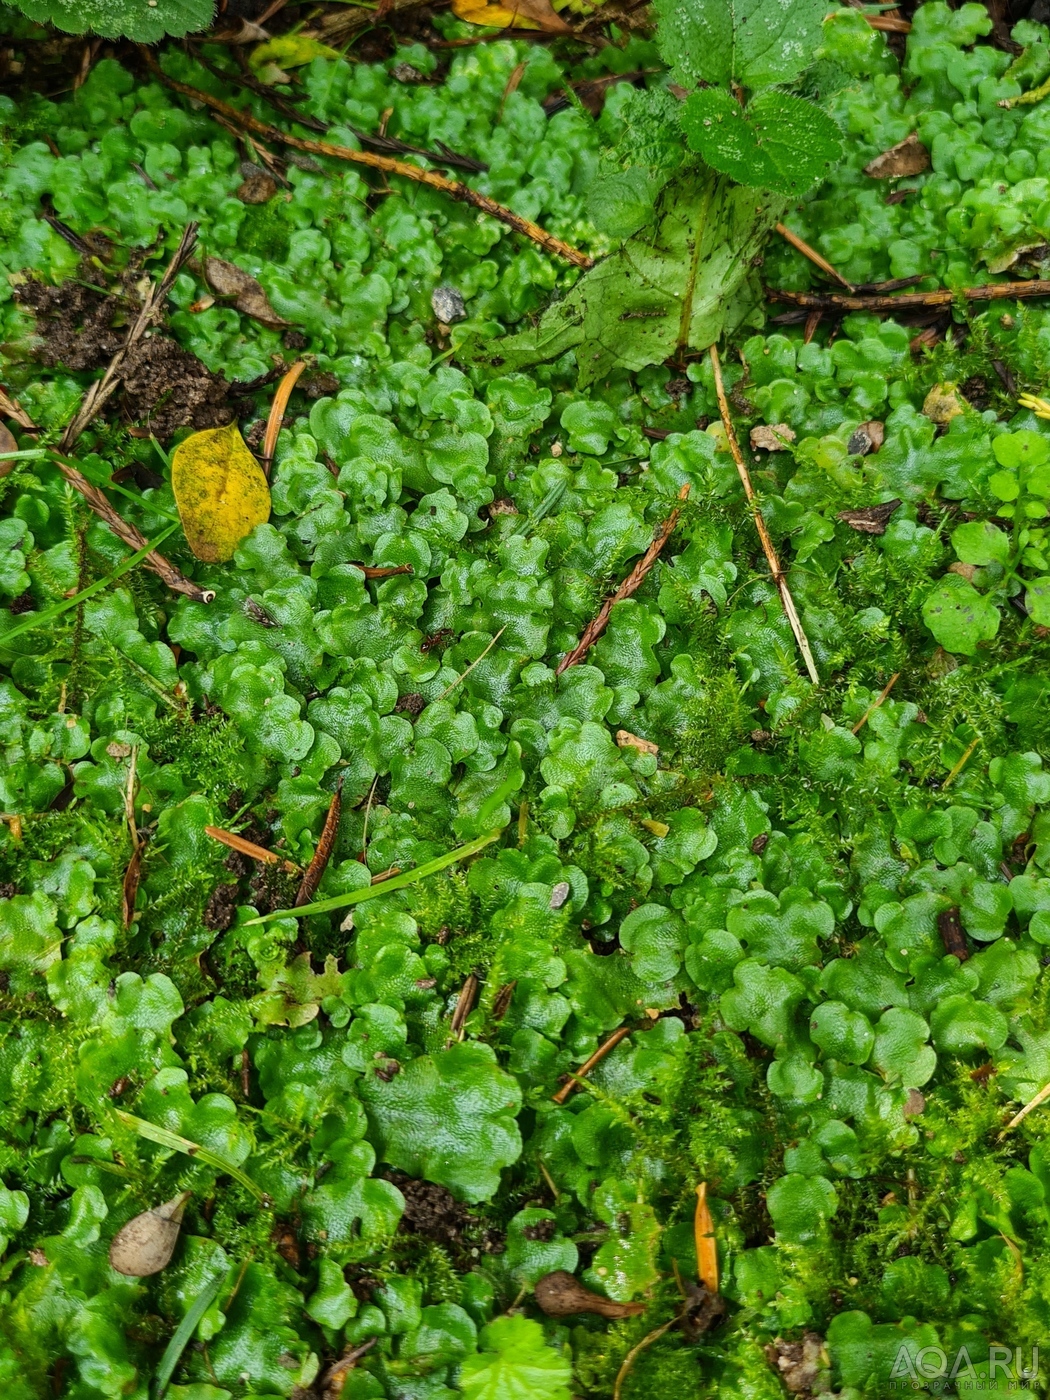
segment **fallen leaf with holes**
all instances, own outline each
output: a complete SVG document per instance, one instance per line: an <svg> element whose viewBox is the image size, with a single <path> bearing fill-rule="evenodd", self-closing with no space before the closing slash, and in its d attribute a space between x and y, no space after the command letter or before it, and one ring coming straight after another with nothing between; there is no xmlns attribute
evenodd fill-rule
<svg viewBox="0 0 1050 1400"><path fill-rule="evenodd" d="M788 445L796 440L796 434L785 422L772 425L757 425L750 430L750 444L753 449L761 449L767 451L784 451Z"/></svg>
<svg viewBox="0 0 1050 1400"><path fill-rule="evenodd" d="M231 558L240 542L256 527L270 519L270 489L261 468L234 423L225 427L196 432L177 446L172 461L172 487L186 538L195 557L207 562L225 562Z"/></svg>
<svg viewBox="0 0 1050 1400"><path fill-rule="evenodd" d="M265 293L259 282L234 263L214 257L207 257L204 262L204 275L213 292L223 297L233 297L236 309L270 328L288 327L289 322L278 316L271 306Z"/></svg>
<svg viewBox="0 0 1050 1400"><path fill-rule="evenodd" d="M903 140L873 159L864 169L864 173L872 178L886 179L912 176L923 172L930 168L930 153L919 139L916 133L912 133Z"/></svg>
<svg viewBox="0 0 1050 1400"><path fill-rule="evenodd" d="M963 413L965 403L956 386L948 381L933 386L926 396L921 412L939 427L946 427L951 419Z"/></svg>
<svg viewBox="0 0 1050 1400"><path fill-rule="evenodd" d="M487 4L482 0L452 0L452 9L457 18L469 23L497 28L517 27L527 29L536 29L551 33L569 34L573 32L571 28L554 10L548 0L510 0L506 6L492 3Z"/></svg>
<svg viewBox="0 0 1050 1400"><path fill-rule="evenodd" d="M838 519L842 521L858 532L874 535L884 535L889 520L903 502L896 498L867 508L839 512Z"/></svg>

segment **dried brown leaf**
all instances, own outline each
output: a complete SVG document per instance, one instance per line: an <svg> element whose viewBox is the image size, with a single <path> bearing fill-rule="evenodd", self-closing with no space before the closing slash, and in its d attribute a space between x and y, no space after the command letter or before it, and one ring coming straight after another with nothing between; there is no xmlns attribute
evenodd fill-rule
<svg viewBox="0 0 1050 1400"><path fill-rule="evenodd" d="M535 1286L536 1303L547 1316L562 1317L592 1313L608 1319L618 1319L637 1315L645 1311L645 1305L641 1303L620 1303L592 1292L586 1288L570 1273L564 1270L557 1270L539 1279Z"/></svg>
<svg viewBox="0 0 1050 1400"><path fill-rule="evenodd" d="M271 306L265 292L258 281L232 262L210 256L205 259L203 264L205 279L213 291L220 296L235 298L234 304L236 309L271 328L287 327L289 322L278 316Z"/></svg>
<svg viewBox="0 0 1050 1400"><path fill-rule="evenodd" d="M885 533L888 522L902 503L900 499L896 499L858 510L839 511L838 518L858 532L874 535L881 535Z"/></svg>
<svg viewBox="0 0 1050 1400"><path fill-rule="evenodd" d="M930 153L919 139L917 133L913 132L903 140L873 159L864 169L864 173L874 179L884 179L906 177L917 175L930 168Z"/></svg>

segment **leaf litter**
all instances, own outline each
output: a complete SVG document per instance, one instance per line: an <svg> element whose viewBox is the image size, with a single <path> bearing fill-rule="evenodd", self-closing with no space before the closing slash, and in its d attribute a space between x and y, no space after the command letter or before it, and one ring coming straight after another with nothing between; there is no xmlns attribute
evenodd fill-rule
<svg viewBox="0 0 1050 1400"><path fill-rule="evenodd" d="M1046 34L1034 20L1014 25L1018 68L982 6L923 5L905 20L799 4L782 32L783 7L744 7L763 43L731 33L742 9L658 5L656 37L625 17L532 7L533 33L479 34L468 18L391 12L400 31L360 35L350 63L327 48L372 15L321 16L315 35L239 27L252 52L241 83L213 50L158 50L150 106L114 57L88 53L72 117L115 165L97 200L73 180L82 147L40 158L53 208L18 174L7 203L49 242L35 278L16 250L5 342L3 504L6 671L0 1052L19 1068L0 1201L13 1313L0 1352L42 1394L68 1369L81 1393L102 1396L84 1355L143 1385L398 1395L406 1385L487 1398L878 1391L896 1351L953 1345L962 1318L974 1347L1032 1335L1037 1313L1006 1284L1046 1271L1039 1205L1046 1179L1046 640L1050 614L1043 282L1034 179ZM207 253L163 290L164 325L142 319L180 235L167 195L205 222ZM243 90L328 140L311 142L215 95ZM105 1255L111 1247L144 1283L118 1306ZM39 1311L40 1260L79 1311ZM970 84L996 134L964 125L955 82ZM875 178L915 182L882 202L878 232L866 219ZM26 1143L60 1165L47 1183L20 1166ZM36 161L29 116L4 160ZM459 161L463 183L430 173L427 151ZM240 432L254 414L270 484ZM122 1252L144 1221L150 1269ZM148 559L184 601L136 570Z"/></svg>

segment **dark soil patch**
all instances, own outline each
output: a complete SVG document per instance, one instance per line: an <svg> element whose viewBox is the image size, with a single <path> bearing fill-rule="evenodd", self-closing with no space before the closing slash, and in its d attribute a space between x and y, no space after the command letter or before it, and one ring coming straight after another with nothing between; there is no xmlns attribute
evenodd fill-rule
<svg viewBox="0 0 1050 1400"><path fill-rule="evenodd" d="M41 342L35 354L41 364L50 368L60 365L81 372L103 369L125 342L127 329L142 301L136 289L142 268L132 263L113 288L107 288L98 269L85 261L74 277L54 287L32 278L14 289L16 301L34 313ZM212 373L201 361L162 333L148 335L131 351L124 364L122 390L118 400L123 417L133 422L144 422L157 437L166 441L177 428L188 426L196 430L223 426L234 419L234 410L227 402L230 386L222 374Z"/></svg>
<svg viewBox="0 0 1050 1400"><path fill-rule="evenodd" d="M414 1179L399 1171L389 1171L386 1176L401 1192L405 1200L405 1209L399 1227L402 1232L414 1233L446 1246L458 1242L471 1215L464 1206L458 1202L446 1188L435 1183Z"/></svg>
<svg viewBox="0 0 1050 1400"><path fill-rule="evenodd" d="M133 421L145 421L158 438L166 441L178 427L189 426L196 430L224 426L233 420L234 410L226 402L229 385L222 373L213 373L199 360L172 340L162 335L153 335L139 343L125 361L123 399L124 410Z"/></svg>
<svg viewBox="0 0 1050 1400"><path fill-rule="evenodd" d="M225 932L234 922L238 901L238 886L234 884L219 884L213 891L207 902L203 916L204 927L217 932Z"/></svg>

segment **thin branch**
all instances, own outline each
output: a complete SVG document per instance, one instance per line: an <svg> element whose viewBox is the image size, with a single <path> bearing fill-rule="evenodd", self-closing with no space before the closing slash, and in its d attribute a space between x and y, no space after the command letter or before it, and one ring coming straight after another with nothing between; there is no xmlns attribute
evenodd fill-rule
<svg viewBox="0 0 1050 1400"><path fill-rule="evenodd" d="M978 736L971 743L950 771L942 785L942 791L949 787L962 770L980 743L980 736Z"/></svg>
<svg viewBox="0 0 1050 1400"><path fill-rule="evenodd" d="M64 477L84 498L93 511L100 517L113 533L132 549L138 551L148 547L148 542L138 529L124 520L113 507L103 492L92 484L72 463L53 453L53 460ZM156 573L169 588L198 602L209 603L214 600L215 592L188 579L158 551L150 550L143 558L143 565Z"/></svg>
<svg viewBox="0 0 1050 1400"><path fill-rule="evenodd" d="M452 681L436 698L435 703L442 701L455 689L460 685L473 670L489 653L493 648L506 629L506 623L492 638L488 644L475 660L468 665L463 672Z"/></svg>
<svg viewBox="0 0 1050 1400"><path fill-rule="evenodd" d="M313 857L303 876L295 900L296 907L310 903L323 877L332 853L341 815L342 805L341 793L342 785L342 776L332 796L322 831Z"/></svg>
<svg viewBox="0 0 1050 1400"><path fill-rule="evenodd" d="M854 286L837 271L834 266L800 237L782 223L777 222L774 226L776 232L801 254L851 293L855 290Z"/></svg>
<svg viewBox="0 0 1050 1400"><path fill-rule="evenodd" d="M603 634L614 606L634 594L651 570L664 546L676 527L680 514L680 506L676 506L659 527L649 548L614 594L605 600L596 616L585 629L577 646L564 657L556 669L556 676L562 675L566 670L582 661L590 649ZM687 483L682 486L679 495L679 502L686 501L691 486Z"/></svg>
<svg viewBox="0 0 1050 1400"><path fill-rule="evenodd" d="M282 863L285 870L291 873L296 871L297 867L288 860L282 861L278 855L234 833L207 825L204 829L207 835L229 848L264 864L275 864Z"/></svg>
<svg viewBox="0 0 1050 1400"><path fill-rule="evenodd" d="M262 461L264 473L269 477L272 459L286 408L295 385L305 368L305 361L300 360L291 366L281 379L276 391L269 415L263 444Z"/></svg>
<svg viewBox="0 0 1050 1400"><path fill-rule="evenodd" d="M125 343L112 359L102 378L90 387L76 416L66 428L59 442L59 451L67 453L118 387L122 377L124 363L130 351L136 346L152 323L163 311L167 296L181 268L190 256L196 243L199 224L192 222L186 226L176 250L159 282L152 286L144 301L137 317L127 335Z"/></svg>
<svg viewBox="0 0 1050 1400"><path fill-rule="evenodd" d="M857 723L853 726L851 731L854 735L858 734L867 722L873 712L881 707L891 692L901 673L897 672L893 674L879 696L871 703Z"/></svg>
<svg viewBox="0 0 1050 1400"><path fill-rule="evenodd" d="M355 1368L358 1361L376 1345L378 1337L371 1337L348 1352L328 1369L322 1380L322 1390L323 1400L339 1400L348 1372Z"/></svg>
<svg viewBox="0 0 1050 1400"><path fill-rule="evenodd" d="M1030 1112L1050 1098L1050 1083L1048 1083L1034 1095L1010 1121L999 1135L1000 1140L1010 1131L1017 1127Z"/></svg>
<svg viewBox="0 0 1050 1400"><path fill-rule="evenodd" d="M460 1041L463 1037L466 1021L476 1001L479 987L479 978L472 972L467 977L459 994L450 1025L450 1036Z"/></svg>
<svg viewBox="0 0 1050 1400"><path fill-rule="evenodd" d="M1050 296L1050 280L1032 280L983 285L961 289L940 289L928 292L906 293L899 296L881 295L852 295L837 293L810 293L768 288L765 294L770 300L804 308L834 311L896 311L901 309L948 306L959 300L975 301L1008 300Z"/></svg>
<svg viewBox="0 0 1050 1400"><path fill-rule="evenodd" d="M717 348L713 343L709 350L721 417L746 497L752 508L754 522L786 615L805 663L809 675L814 684L819 684L820 680L811 650L773 543L757 503L749 472L741 451L733 426L726 397Z"/></svg>
<svg viewBox="0 0 1050 1400"><path fill-rule="evenodd" d="M613 1392L613 1400L621 1400L623 1384L632 1367L637 1356L661 1337L681 1319L676 1317L650 1332L634 1347L627 1354L616 1376Z"/></svg>
<svg viewBox="0 0 1050 1400"><path fill-rule="evenodd" d="M354 150L340 145L296 137L256 118L249 112L236 109L210 94L171 78L163 72L152 53L140 46L143 59L158 80L173 90L218 112L239 126L269 139L308 153L347 161L400 176L429 186L480 210L536 243L549 253L563 258L576 266L587 269L595 265L592 258L549 233L541 227L465 184L389 156Z"/></svg>
<svg viewBox="0 0 1050 1400"><path fill-rule="evenodd" d="M573 1075L552 1097L554 1102L560 1105L565 1103L577 1086L578 1082L583 1079L624 1039L631 1033L632 1028L628 1026L621 1026L597 1049Z"/></svg>
<svg viewBox="0 0 1050 1400"><path fill-rule="evenodd" d="M67 481L75 487L115 535L142 557L139 561L157 574L168 587L205 604L213 601L215 594L213 590L204 589L183 576L158 550L154 549L140 532L119 515L102 492L97 488L71 463L65 461L51 449L51 454L55 463ZM41 431L13 397L0 388L0 413L17 423L27 434L36 435Z"/></svg>

